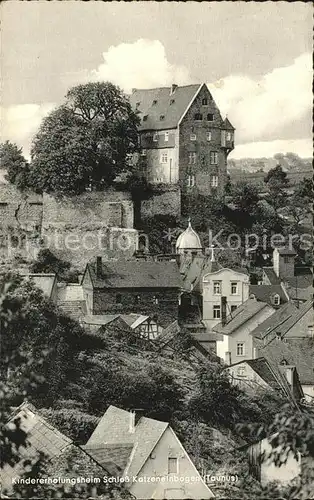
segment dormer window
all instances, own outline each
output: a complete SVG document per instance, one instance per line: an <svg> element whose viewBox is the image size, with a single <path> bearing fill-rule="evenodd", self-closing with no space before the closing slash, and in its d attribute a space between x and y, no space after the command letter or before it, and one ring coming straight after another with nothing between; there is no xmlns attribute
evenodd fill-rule
<svg viewBox="0 0 314 500"><path fill-rule="evenodd" d="M148 117L148 115L144 115L143 118L143 122L146 121L147 121Z"/></svg>
<svg viewBox="0 0 314 500"><path fill-rule="evenodd" d="M153 100L152 105L156 105L157 104L157 100Z"/></svg>
<svg viewBox="0 0 314 500"><path fill-rule="evenodd" d="M165 117L165 115L160 115L160 121L163 121Z"/></svg>
<svg viewBox="0 0 314 500"><path fill-rule="evenodd" d="M194 116L194 120L197 121L202 121L203 117L201 113L196 113Z"/></svg>
<svg viewBox="0 0 314 500"><path fill-rule="evenodd" d="M214 115L212 113L208 113L210 114L207 114L207 121L211 121L211 123L214 119Z"/></svg>
<svg viewBox="0 0 314 500"><path fill-rule="evenodd" d="M280 305L280 296L279 294L275 294L273 297L273 305L277 305L276 306Z"/></svg>
<svg viewBox="0 0 314 500"><path fill-rule="evenodd" d="M202 105L207 106L208 104L208 99L207 98L203 98L202 101Z"/></svg>

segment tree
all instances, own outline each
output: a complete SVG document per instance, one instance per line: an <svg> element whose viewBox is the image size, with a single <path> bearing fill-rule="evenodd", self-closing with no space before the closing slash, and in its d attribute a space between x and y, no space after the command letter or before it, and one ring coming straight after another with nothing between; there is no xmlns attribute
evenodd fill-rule
<svg viewBox="0 0 314 500"><path fill-rule="evenodd" d="M264 182L269 185L276 182L277 183L282 186L286 186L288 184L287 173L285 172L280 164L277 165L277 166L269 170L266 176L265 177Z"/></svg>
<svg viewBox="0 0 314 500"><path fill-rule="evenodd" d="M87 189L103 189L112 184L116 176L127 168L131 168L129 158L138 148L137 126L139 122L137 115L132 110L130 103L119 88L108 82L106 83L91 83L74 87L68 91L65 103L56 109L44 119L33 141L31 151L31 165L29 177L31 185L39 192L43 191L58 194L78 194L83 192Z"/></svg>
<svg viewBox="0 0 314 500"><path fill-rule="evenodd" d="M33 262L30 267L30 271L34 273L53 273L57 274L59 279L66 282L77 282L79 273L79 271L71 268L70 262L64 261L55 256L49 249L41 249L38 254L36 261Z"/></svg>
<svg viewBox="0 0 314 500"><path fill-rule="evenodd" d="M259 200L258 191L257 187L251 184L244 181L241 181L236 183L232 189L232 193L233 201L237 208L239 210L247 214L252 214L256 210L256 206Z"/></svg>
<svg viewBox="0 0 314 500"><path fill-rule="evenodd" d="M0 161L1 167L5 169L6 173L5 177L10 183L15 184L19 188L23 187L27 187L27 183L26 179L29 169L28 163L22 153L22 148L18 148L16 144L6 141L0 145Z"/></svg>

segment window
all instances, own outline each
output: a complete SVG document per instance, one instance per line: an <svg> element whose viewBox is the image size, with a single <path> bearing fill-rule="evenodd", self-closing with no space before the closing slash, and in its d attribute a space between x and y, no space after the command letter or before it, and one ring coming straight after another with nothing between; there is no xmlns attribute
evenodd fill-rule
<svg viewBox="0 0 314 500"><path fill-rule="evenodd" d="M4 202L0 202L0 207L7 207L8 205L8 203Z"/></svg>
<svg viewBox="0 0 314 500"><path fill-rule="evenodd" d="M237 369L237 376L241 377L245 377L245 366L239 366Z"/></svg>
<svg viewBox="0 0 314 500"><path fill-rule="evenodd" d="M162 152L161 155L161 163L166 164L168 161L168 153L166 152Z"/></svg>
<svg viewBox="0 0 314 500"><path fill-rule="evenodd" d="M189 152L189 164L196 164L196 154L195 152L191 152L190 154Z"/></svg>
<svg viewBox="0 0 314 500"><path fill-rule="evenodd" d="M208 99L207 98L203 98L202 101L202 105L207 106L208 104Z"/></svg>
<svg viewBox="0 0 314 500"><path fill-rule="evenodd" d="M138 295L137 294L134 298L134 304L137 305L139 304L140 300L140 296Z"/></svg>
<svg viewBox="0 0 314 500"><path fill-rule="evenodd" d="M231 305L231 313L233 313L237 308L237 306L235 305Z"/></svg>
<svg viewBox="0 0 314 500"><path fill-rule="evenodd" d="M280 305L280 298L279 294L275 294L273 297L273 304L276 305Z"/></svg>
<svg viewBox="0 0 314 500"><path fill-rule="evenodd" d="M174 104L175 102L175 100L173 99L170 100L170 105Z"/></svg>
<svg viewBox="0 0 314 500"><path fill-rule="evenodd" d="M153 141L156 142L158 141L158 134L156 131L153 135Z"/></svg>
<svg viewBox="0 0 314 500"><path fill-rule="evenodd" d="M287 264L290 262L289 256L284 256L284 263Z"/></svg>
<svg viewBox="0 0 314 500"><path fill-rule="evenodd" d="M121 294L117 294L116 297L116 304L121 304L122 302L122 298Z"/></svg>
<svg viewBox="0 0 314 500"><path fill-rule="evenodd" d="M195 185L195 176L193 175L188 175L187 180L187 186L190 187L194 187Z"/></svg>
<svg viewBox="0 0 314 500"><path fill-rule="evenodd" d="M170 457L168 459L168 474L174 473L178 473L178 458L174 458Z"/></svg>
<svg viewBox="0 0 314 500"><path fill-rule="evenodd" d="M196 113L194 116L194 120L199 121L200 121L204 118L203 117L201 113Z"/></svg>
<svg viewBox="0 0 314 500"><path fill-rule="evenodd" d="M158 302L158 297L154 296L153 297L153 303L156 305L158 305L159 301Z"/></svg>
<svg viewBox="0 0 314 500"><path fill-rule="evenodd" d="M155 105L157 104L157 100L153 100L152 104Z"/></svg>
<svg viewBox="0 0 314 500"><path fill-rule="evenodd" d="M147 150L146 149L142 149L141 154L141 156L146 156L147 154Z"/></svg>
<svg viewBox="0 0 314 500"><path fill-rule="evenodd" d="M213 121L214 119L214 115L212 113L208 113L210 114L207 114L207 121Z"/></svg>
<svg viewBox="0 0 314 500"><path fill-rule="evenodd" d="M221 315L221 309L220 305L214 305L213 308L213 318L216 319L220 319Z"/></svg>
<svg viewBox="0 0 314 500"><path fill-rule="evenodd" d="M226 139L227 141L231 141L232 139L232 135L229 131L226 135Z"/></svg>
<svg viewBox="0 0 314 500"><path fill-rule="evenodd" d="M236 282L232 282L231 285L231 294L233 295L237 295L238 293L238 283Z"/></svg>
<svg viewBox="0 0 314 500"><path fill-rule="evenodd" d="M217 187L218 185L218 177L219 176L215 175L213 177L212 175L211 182L211 186L213 187Z"/></svg>
<svg viewBox="0 0 314 500"><path fill-rule="evenodd" d="M213 165L217 165L218 163L218 152L210 152L210 164Z"/></svg>
<svg viewBox="0 0 314 500"><path fill-rule="evenodd" d="M169 138L169 132L165 132L164 138L165 142L168 142Z"/></svg>
<svg viewBox="0 0 314 500"><path fill-rule="evenodd" d="M237 356L244 356L245 352L245 346L244 342L238 342L237 345Z"/></svg>
<svg viewBox="0 0 314 500"><path fill-rule="evenodd" d="M219 281L214 281L213 286L213 293L216 295L220 295L221 293L221 282Z"/></svg>
<svg viewBox="0 0 314 500"><path fill-rule="evenodd" d="M163 121L165 117L165 115L160 115L160 121Z"/></svg>
<svg viewBox="0 0 314 500"><path fill-rule="evenodd" d="M136 109L138 109L140 105L140 102L136 102Z"/></svg>
<svg viewBox="0 0 314 500"><path fill-rule="evenodd" d="M148 115L144 115L143 117L143 121L147 121Z"/></svg>
<svg viewBox="0 0 314 500"><path fill-rule="evenodd" d="M314 336L314 325L308 325L308 334L312 339Z"/></svg>
<svg viewBox="0 0 314 500"><path fill-rule="evenodd" d="M211 141L212 139L212 132L210 131L209 130L206 134L206 139L207 141Z"/></svg>
<svg viewBox="0 0 314 500"><path fill-rule="evenodd" d="M196 141L196 134L191 134L190 137L191 142L192 141Z"/></svg>

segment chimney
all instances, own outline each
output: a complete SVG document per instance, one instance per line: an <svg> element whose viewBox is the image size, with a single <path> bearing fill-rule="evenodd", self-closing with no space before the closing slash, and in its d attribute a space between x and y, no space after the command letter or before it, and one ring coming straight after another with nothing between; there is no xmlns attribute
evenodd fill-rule
<svg viewBox="0 0 314 500"><path fill-rule="evenodd" d="M230 365L231 365L231 353L232 352L228 351L226 352L225 353L225 364Z"/></svg>
<svg viewBox="0 0 314 500"><path fill-rule="evenodd" d="M129 433L134 434L135 430L135 411L133 410L132 409L129 413Z"/></svg>
<svg viewBox="0 0 314 500"><path fill-rule="evenodd" d="M144 409L140 408L136 409L131 409L129 412L129 419L130 417L129 424L129 432L133 434L135 431L136 426L143 415L144 415L145 411Z"/></svg>
<svg viewBox="0 0 314 500"><path fill-rule="evenodd" d="M170 95L173 95L178 86L177 84L172 84L171 86Z"/></svg>
<svg viewBox="0 0 314 500"><path fill-rule="evenodd" d="M101 277L102 275L102 258L101 256L97 256L96 259L96 275L97 277Z"/></svg>
<svg viewBox="0 0 314 500"><path fill-rule="evenodd" d="M222 326L225 326L227 322L227 298L226 296L222 296L221 299L221 322Z"/></svg>
<svg viewBox="0 0 314 500"><path fill-rule="evenodd" d="M215 245L211 245L211 262L215 262L214 246Z"/></svg>

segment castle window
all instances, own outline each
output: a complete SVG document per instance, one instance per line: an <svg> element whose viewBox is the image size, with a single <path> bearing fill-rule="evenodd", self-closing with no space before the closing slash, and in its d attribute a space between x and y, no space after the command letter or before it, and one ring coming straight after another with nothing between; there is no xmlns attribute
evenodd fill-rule
<svg viewBox="0 0 314 500"><path fill-rule="evenodd" d="M147 121L148 115L144 115L143 118L143 122L146 121Z"/></svg>
<svg viewBox="0 0 314 500"><path fill-rule="evenodd" d="M213 284L213 293L216 295L220 295L221 293L221 282L219 281L214 281Z"/></svg>
<svg viewBox="0 0 314 500"><path fill-rule="evenodd" d="M153 100L152 104L155 105L157 104L157 100Z"/></svg>
<svg viewBox="0 0 314 500"><path fill-rule="evenodd" d="M116 297L116 304L122 304L122 298L121 294L117 294Z"/></svg>
<svg viewBox="0 0 314 500"><path fill-rule="evenodd" d="M214 187L218 187L218 177L219 176L216 175L212 176L211 181L211 186Z"/></svg>
<svg viewBox="0 0 314 500"><path fill-rule="evenodd" d="M213 121L214 119L214 115L212 113L208 113L210 114L207 114L207 121Z"/></svg>
<svg viewBox="0 0 314 500"><path fill-rule="evenodd" d="M165 117L165 115L160 115L160 121L163 121Z"/></svg>
<svg viewBox="0 0 314 500"><path fill-rule="evenodd" d="M217 165L218 163L218 153L216 152L210 152L210 164L213 165Z"/></svg>
<svg viewBox="0 0 314 500"><path fill-rule="evenodd" d="M212 139L212 132L210 131L209 130L206 134L206 139L207 141L211 141Z"/></svg>
<svg viewBox="0 0 314 500"><path fill-rule="evenodd" d="M159 301L158 302L158 297L154 296L153 297L153 304L158 305Z"/></svg>
<svg viewBox="0 0 314 500"><path fill-rule="evenodd" d="M166 152L162 152L161 155L161 163L166 164L168 161L168 153Z"/></svg>
<svg viewBox="0 0 314 500"><path fill-rule="evenodd" d="M193 175L188 175L187 182L187 186L190 187L194 187L195 185L195 176Z"/></svg>
<svg viewBox="0 0 314 500"><path fill-rule="evenodd" d="M138 295L137 294L134 298L134 305L138 305L140 301L140 296Z"/></svg>
<svg viewBox="0 0 314 500"><path fill-rule="evenodd" d="M203 117L201 113L196 113L194 116L194 120L199 121L200 121L204 118Z"/></svg>
<svg viewBox="0 0 314 500"><path fill-rule="evenodd" d="M141 156L146 156L147 154L147 150L146 149L142 149L141 154Z"/></svg>
<svg viewBox="0 0 314 500"><path fill-rule="evenodd" d="M226 139L227 141L231 141L232 139L232 135L229 131L226 135Z"/></svg>
<svg viewBox="0 0 314 500"><path fill-rule="evenodd" d="M196 154L195 152L191 152L190 154L189 152L189 162L190 166L191 164L195 164L196 162Z"/></svg>
<svg viewBox="0 0 314 500"><path fill-rule="evenodd" d="M220 305L214 305L213 308L213 318L216 319L220 319L221 317L221 309Z"/></svg>
<svg viewBox="0 0 314 500"><path fill-rule="evenodd" d="M169 132L165 132L164 138L165 142L168 142L169 138Z"/></svg>
<svg viewBox="0 0 314 500"><path fill-rule="evenodd" d="M179 458L175 458L169 457L168 460L168 474L173 474L171 473L177 474L179 470L177 469L179 469L178 464L179 466L178 459Z"/></svg>
<svg viewBox="0 0 314 500"><path fill-rule="evenodd" d="M207 106L208 104L208 99L207 98L203 98L202 101L202 105Z"/></svg>
<svg viewBox="0 0 314 500"><path fill-rule="evenodd" d="M237 345L237 356L244 356L245 354L245 343L243 342L238 342Z"/></svg>
<svg viewBox="0 0 314 500"><path fill-rule="evenodd" d="M4 202L0 202L0 208L4 208L8 206L8 203Z"/></svg>
<svg viewBox="0 0 314 500"><path fill-rule="evenodd" d="M190 134L190 140L192 141L196 141L196 134Z"/></svg>
<svg viewBox="0 0 314 500"><path fill-rule="evenodd" d="M158 141L158 134L156 131L153 135L153 141L156 142Z"/></svg>

